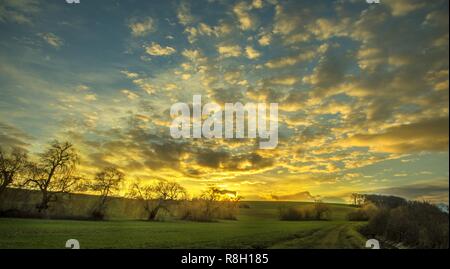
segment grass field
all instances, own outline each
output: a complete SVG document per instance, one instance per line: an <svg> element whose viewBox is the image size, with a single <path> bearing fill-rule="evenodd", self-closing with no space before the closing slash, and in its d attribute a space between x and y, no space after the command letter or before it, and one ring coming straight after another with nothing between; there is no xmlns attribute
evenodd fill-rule
<svg viewBox="0 0 450 269"><path fill-rule="evenodd" d="M366 240L356 229L365 223L347 221L344 216L354 208L344 205L331 205L333 218L329 221L278 221L278 208L288 203L276 202L246 202L251 208L242 208L237 221L222 221L207 223L176 221L154 222L119 220L114 220L98 222L90 221L50 220L28 219L0 219L0 248L64 248L66 240L73 238L79 240L81 248L227 248L231 249L250 248L363 248ZM305 203L294 203L301 207Z"/></svg>

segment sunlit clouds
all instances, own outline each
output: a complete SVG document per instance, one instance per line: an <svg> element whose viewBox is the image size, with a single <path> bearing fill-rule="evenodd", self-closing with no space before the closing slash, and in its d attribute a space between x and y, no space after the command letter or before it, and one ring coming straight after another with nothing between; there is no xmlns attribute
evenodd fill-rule
<svg viewBox="0 0 450 269"><path fill-rule="evenodd" d="M448 45L448 1L403 0L385 1L377 5L369 5L364 1L292 1L274 0L196 1L176 0L163 2L82 1L76 8L61 1L1 1L0 7L0 142L3 147L18 146L38 154L52 138L72 141L82 155L80 173L88 177L102 167L114 166L123 171L128 179L157 180L175 180L196 194L210 184L238 192L247 199L307 200L318 195L329 201L344 201L349 193L370 191L431 200L448 201ZM202 102L233 103L279 103L279 142L276 149L260 150L258 139L173 139L169 133L171 105L178 102L191 103L195 94L202 95Z"/></svg>

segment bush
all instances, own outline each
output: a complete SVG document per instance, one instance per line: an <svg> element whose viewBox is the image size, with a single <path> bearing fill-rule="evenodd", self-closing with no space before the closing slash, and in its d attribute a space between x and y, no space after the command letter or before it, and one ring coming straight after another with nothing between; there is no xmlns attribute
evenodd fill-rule
<svg viewBox="0 0 450 269"><path fill-rule="evenodd" d="M90 217L91 217L91 220L103 220L105 219L105 215L104 211L100 210L93 210Z"/></svg>
<svg viewBox="0 0 450 269"><path fill-rule="evenodd" d="M363 206L363 207L351 212L347 215L347 219L351 221L367 221L377 214L378 209L375 205L371 203L368 203Z"/></svg>
<svg viewBox="0 0 450 269"><path fill-rule="evenodd" d="M178 209L178 215L180 219L184 220L206 222L213 221L217 219L236 220L239 211L239 207L237 202L227 201L211 201L203 199L194 199L190 201L183 201L180 205Z"/></svg>
<svg viewBox="0 0 450 269"><path fill-rule="evenodd" d="M279 215L281 220L291 221L308 220L325 220L329 219L330 213L330 209L328 205L321 203L320 204L310 205L299 207L294 207L280 208Z"/></svg>

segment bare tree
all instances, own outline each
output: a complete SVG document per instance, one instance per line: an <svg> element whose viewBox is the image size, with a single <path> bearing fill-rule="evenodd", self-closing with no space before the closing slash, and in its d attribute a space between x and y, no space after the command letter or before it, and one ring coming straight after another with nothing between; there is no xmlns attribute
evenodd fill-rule
<svg viewBox="0 0 450 269"><path fill-rule="evenodd" d="M320 220L329 218L331 211L330 207L322 201L320 197L316 197L318 198L315 198L314 203L315 218L316 220Z"/></svg>
<svg viewBox="0 0 450 269"><path fill-rule="evenodd" d="M56 140L50 144L48 149L40 155L37 163L29 163L27 168L28 176L24 186L30 186L39 189L42 194L42 200L37 206L38 211L41 212L47 210L50 202L56 201L58 193L69 193L80 179L79 177L75 176L76 167L79 162L79 157L73 145L68 142L60 142Z"/></svg>
<svg viewBox="0 0 450 269"><path fill-rule="evenodd" d="M352 200L354 205L356 206L360 206L364 204L366 200L366 195L363 194L353 193L351 195L351 200Z"/></svg>
<svg viewBox="0 0 450 269"><path fill-rule="evenodd" d="M99 202L97 206L94 210L93 215L96 218L103 219L107 206L108 198L118 190L119 190L120 184L124 179L125 175L117 169L113 167L108 167L97 173L93 181L88 187L93 191L99 193L100 199L99 197Z"/></svg>
<svg viewBox="0 0 450 269"><path fill-rule="evenodd" d="M222 191L218 188L214 186L212 186L210 187L201 193L201 199L202 199L213 202L216 201L220 200L222 193Z"/></svg>
<svg viewBox="0 0 450 269"><path fill-rule="evenodd" d="M360 194L356 193L352 193L351 196L351 200L352 200L354 205L357 206L358 206L362 205L365 201L365 195Z"/></svg>
<svg viewBox="0 0 450 269"><path fill-rule="evenodd" d="M0 146L0 198L5 190L10 186L16 182L20 176L24 172L27 162L27 154L22 150L18 148L14 148L8 155Z"/></svg>
<svg viewBox="0 0 450 269"><path fill-rule="evenodd" d="M139 182L135 182L131 187L129 195L132 198L142 201L145 209L148 215L147 220L155 220L157 216L161 209L168 211L170 211L168 207L168 202L176 200L186 194L186 189L179 184L175 182L162 181L154 185L144 185Z"/></svg>
<svg viewBox="0 0 450 269"><path fill-rule="evenodd" d="M353 193L350 195L350 199L352 200L353 205L355 205L356 207L357 203L357 199L358 195L357 193Z"/></svg>
<svg viewBox="0 0 450 269"><path fill-rule="evenodd" d="M215 210L219 207L218 206L217 202L221 199L222 193L222 191L218 188L214 186L210 186L207 190L203 191L200 197L204 202L205 200L205 214L208 219L211 219Z"/></svg>
<svg viewBox="0 0 450 269"><path fill-rule="evenodd" d="M165 181L159 181L154 187L155 191L159 200L175 200L185 193L185 188L183 187L179 184L175 182Z"/></svg>

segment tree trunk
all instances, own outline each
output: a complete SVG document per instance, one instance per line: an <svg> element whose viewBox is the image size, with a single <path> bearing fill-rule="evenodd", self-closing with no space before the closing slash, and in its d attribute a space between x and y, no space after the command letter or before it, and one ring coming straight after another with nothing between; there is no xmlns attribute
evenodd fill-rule
<svg viewBox="0 0 450 269"><path fill-rule="evenodd" d="M161 207L159 204L158 206L157 206L151 210L150 210L148 218L149 221L151 221L155 220L158 213Z"/></svg>
<svg viewBox="0 0 450 269"><path fill-rule="evenodd" d="M48 209L48 204L50 201L51 197L48 191L43 191L42 194L42 198L41 203L37 205L38 212L40 213Z"/></svg>
<svg viewBox="0 0 450 269"><path fill-rule="evenodd" d="M0 185L0 197L2 197L2 196L5 191L7 187L7 184L4 184Z"/></svg>
<svg viewBox="0 0 450 269"><path fill-rule="evenodd" d="M3 182L0 186L0 197L1 197L3 193L4 193L8 186L8 185L12 183L12 179L11 176L8 175L8 173L4 173L4 178Z"/></svg>

